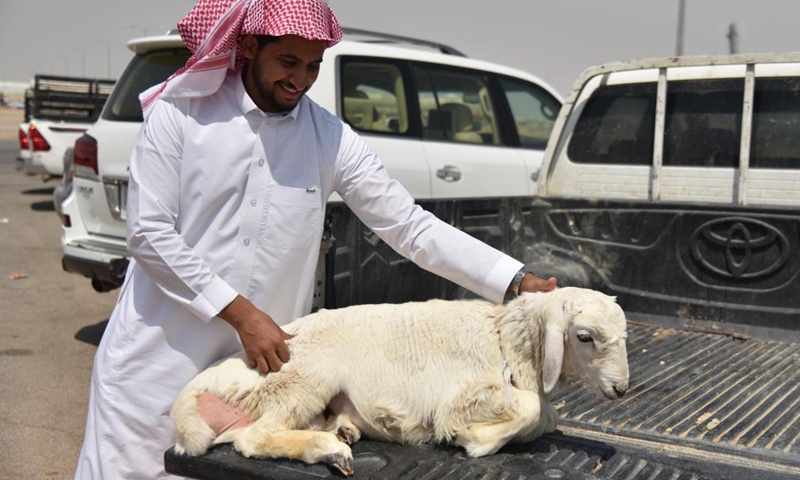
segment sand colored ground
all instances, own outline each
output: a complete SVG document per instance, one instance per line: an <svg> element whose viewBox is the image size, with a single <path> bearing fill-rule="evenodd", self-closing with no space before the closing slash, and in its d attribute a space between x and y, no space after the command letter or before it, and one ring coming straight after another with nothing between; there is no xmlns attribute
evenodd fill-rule
<svg viewBox="0 0 800 480"><path fill-rule="evenodd" d="M0 140L18 140L18 132L19 124L23 122L24 118L24 110L5 107L0 107Z"/></svg>

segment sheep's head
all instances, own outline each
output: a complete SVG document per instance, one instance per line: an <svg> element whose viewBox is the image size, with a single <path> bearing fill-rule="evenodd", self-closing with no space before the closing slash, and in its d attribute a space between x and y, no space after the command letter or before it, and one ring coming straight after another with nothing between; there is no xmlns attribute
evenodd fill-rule
<svg viewBox="0 0 800 480"><path fill-rule="evenodd" d="M545 340L543 381L545 392L549 394L562 376L573 375L578 377L600 398L615 399L621 397L628 390L629 373L626 346L627 332L625 315L614 298L593 290L578 288L563 288L552 292L556 305L561 304L561 313L552 308L545 322Z"/></svg>

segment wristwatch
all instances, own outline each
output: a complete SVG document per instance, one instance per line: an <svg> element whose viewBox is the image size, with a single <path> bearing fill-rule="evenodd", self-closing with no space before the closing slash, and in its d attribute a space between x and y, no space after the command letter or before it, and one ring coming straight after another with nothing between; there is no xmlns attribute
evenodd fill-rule
<svg viewBox="0 0 800 480"><path fill-rule="evenodd" d="M524 265L514 276L511 282L507 296L506 301L508 301L520 295L520 291L521 283L526 274L531 273Z"/></svg>

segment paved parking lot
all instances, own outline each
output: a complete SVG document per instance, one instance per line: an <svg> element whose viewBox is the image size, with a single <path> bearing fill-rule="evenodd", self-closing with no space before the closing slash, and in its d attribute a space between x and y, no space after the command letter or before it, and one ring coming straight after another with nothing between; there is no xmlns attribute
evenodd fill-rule
<svg viewBox="0 0 800 480"><path fill-rule="evenodd" d="M0 480L71 479L82 441L92 360L103 328L115 302L117 291L101 294L92 291L88 280L62 271L60 261L60 222L54 211L52 193L55 181L44 183L39 177L26 177L16 169L17 140L4 134L0 139L0 423Z"/></svg>

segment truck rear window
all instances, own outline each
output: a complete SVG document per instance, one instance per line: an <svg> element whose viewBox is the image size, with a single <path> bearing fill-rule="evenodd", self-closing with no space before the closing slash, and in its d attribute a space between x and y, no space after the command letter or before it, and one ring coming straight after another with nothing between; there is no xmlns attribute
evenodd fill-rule
<svg viewBox="0 0 800 480"><path fill-rule="evenodd" d="M667 90L663 159L663 166L718 167L735 168L739 165L744 79L722 79L675 81L669 83Z"/></svg>
<svg viewBox="0 0 800 480"><path fill-rule="evenodd" d="M103 111L102 118L113 121L142 122L143 116L138 96L142 92L152 86L164 81L173 73L185 65L191 53L185 48L156 50L134 57L120 78Z"/></svg>
<svg viewBox="0 0 800 480"><path fill-rule="evenodd" d="M794 77L785 78L760 78L755 81L754 105L750 161L750 166L754 168L771 168L800 169L800 78Z"/></svg>
<svg viewBox="0 0 800 480"><path fill-rule="evenodd" d="M568 156L573 162L632 165L650 165L652 161L654 139L656 94L657 86L655 82L603 86L598 88L587 103L574 130L568 149Z"/></svg>

